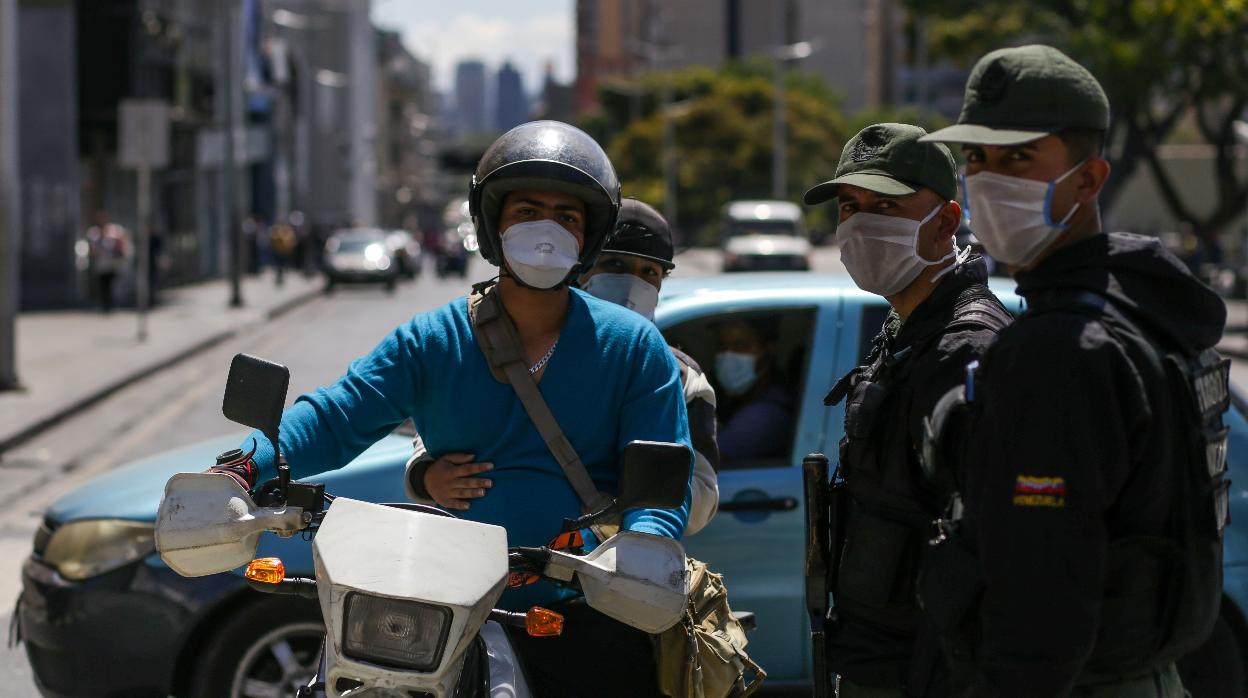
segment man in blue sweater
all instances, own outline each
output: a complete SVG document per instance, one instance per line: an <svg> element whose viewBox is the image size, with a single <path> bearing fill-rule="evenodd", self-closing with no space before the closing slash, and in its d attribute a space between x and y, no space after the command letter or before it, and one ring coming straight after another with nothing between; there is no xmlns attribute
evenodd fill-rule
<svg viewBox="0 0 1248 698"><path fill-rule="evenodd" d="M588 135L564 123L545 121L520 125L502 136L483 154L469 195L484 258L501 268L495 292L514 324L528 367L548 406L600 491L618 493L619 458L627 442L641 440L690 443L684 398L677 365L658 330L640 315L567 286L592 265L613 227L619 205L619 183L607 155ZM411 417L431 455L464 454L461 464L441 458L422 473L424 489L482 492L457 513L460 517L506 527L510 546L541 546L560 533L564 519L581 515L580 500L512 388L495 377L475 335L465 297L400 325L333 385L299 397L281 418L281 446L297 479L342 466ZM543 581L504 592L500 606L517 611L538 604L563 612L568 623L561 638L515 637L536 695L658 696L652 646L647 635L591 610L571 592ZM689 495L680 509L641 509L625 512L622 528L679 539L688 519ZM231 469L252 484L275 473L274 455L265 438L255 435L253 461ZM403 495L402 483L396 483L396 499Z"/></svg>

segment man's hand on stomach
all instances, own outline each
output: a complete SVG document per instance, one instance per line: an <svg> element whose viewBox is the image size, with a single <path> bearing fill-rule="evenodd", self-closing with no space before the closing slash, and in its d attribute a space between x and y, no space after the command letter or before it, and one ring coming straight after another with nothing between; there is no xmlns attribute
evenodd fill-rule
<svg viewBox="0 0 1248 698"><path fill-rule="evenodd" d="M450 510L466 510L470 508L470 500L483 497L492 485L492 480L474 477L493 468L493 463L474 463L475 454L465 453L449 453L438 458L429 466L424 476L424 485L426 490L438 505Z"/></svg>

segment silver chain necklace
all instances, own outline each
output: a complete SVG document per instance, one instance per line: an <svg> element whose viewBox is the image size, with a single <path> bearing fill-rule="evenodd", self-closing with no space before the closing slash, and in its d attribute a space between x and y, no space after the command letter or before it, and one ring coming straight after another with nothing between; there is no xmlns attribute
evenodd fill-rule
<svg viewBox="0 0 1248 698"><path fill-rule="evenodd" d="M529 367L530 376L541 370L548 362L554 353L558 343L558 339L557 338L549 349L536 363Z"/></svg>

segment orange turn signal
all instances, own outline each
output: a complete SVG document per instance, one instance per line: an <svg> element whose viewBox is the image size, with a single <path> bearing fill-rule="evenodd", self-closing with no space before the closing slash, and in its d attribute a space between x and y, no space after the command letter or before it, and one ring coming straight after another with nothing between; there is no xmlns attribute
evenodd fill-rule
<svg viewBox="0 0 1248 698"><path fill-rule="evenodd" d="M534 637L551 637L561 635L563 629L564 619L561 614L547 609L534 606L527 612L525 620L527 633Z"/></svg>
<svg viewBox="0 0 1248 698"><path fill-rule="evenodd" d="M285 567L281 559L276 557L253 559L248 565L245 572L246 579L268 584L278 584L285 578Z"/></svg>

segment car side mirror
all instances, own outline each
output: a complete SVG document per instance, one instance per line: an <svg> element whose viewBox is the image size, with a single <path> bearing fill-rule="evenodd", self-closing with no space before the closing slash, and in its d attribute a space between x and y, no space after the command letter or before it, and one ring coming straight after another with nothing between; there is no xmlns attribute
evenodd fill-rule
<svg viewBox="0 0 1248 698"><path fill-rule="evenodd" d="M280 421L287 394L289 382L289 369L283 365L245 354L237 354L231 362L222 408L224 416L234 422L260 430L268 437L277 453Z"/></svg>
<svg viewBox="0 0 1248 698"><path fill-rule="evenodd" d="M674 443L643 441L633 441L626 446L623 456L620 493L615 508L619 511L640 508L678 508L684 501L688 486L692 458L689 447Z"/></svg>

